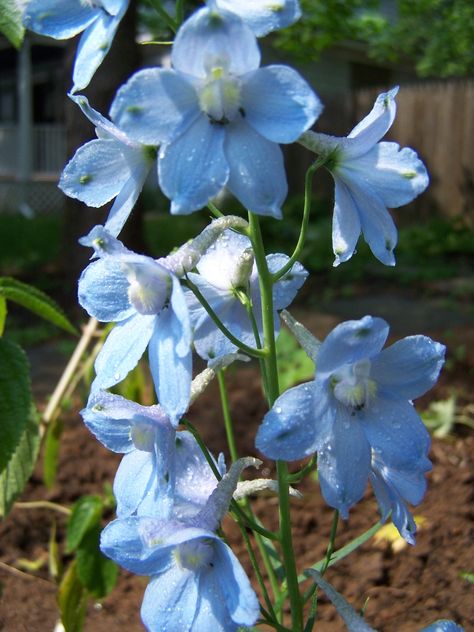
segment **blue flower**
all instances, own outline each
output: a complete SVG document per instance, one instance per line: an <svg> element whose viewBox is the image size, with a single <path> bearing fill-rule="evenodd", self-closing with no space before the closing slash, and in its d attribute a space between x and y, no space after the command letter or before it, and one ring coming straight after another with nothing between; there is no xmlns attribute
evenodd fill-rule
<svg viewBox="0 0 474 632"><path fill-rule="evenodd" d="M26 28L37 33L60 40L72 38L79 33L83 32L78 46L73 73L73 86L72 93L87 87L97 69L102 62L109 50L119 24L129 4L129 0L96 0L92 1L74 0L28 0L23 19Z"/></svg>
<svg viewBox="0 0 474 632"><path fill-rule="evenodd" d="M125 455L120 464L114 482L114 493L117 503L116 513L119 519L131 515L151 515L165 519L181 519L196 515L204 506L217 484L217 480L193 436L187 431L177 432L160 405L142 406L120 396L101 391L92 394L85 409L80 412L87 427L108 449ZM225 465L221 454L216 466L222 476L225 472Z"/></svg>
<svg viewBox="0 0 474 632"><path fill-rule="evenodd" d="M99 242L96 252L100 258L89 265L83 272L79 281L79 302L89 314L100 321L117 323L108 336L95 362L96 377L92 386L93 391L109 388L122 380L136 365L148 346L150 366L159 401L175 426L189 405L191 377L191 329L187 305L179 280L171 271L152 258L136 254L128 250L118 241L109 236L103 239L95 231L95 241ZM100 249L100 245L106 243L110 249L110 254Z"/></svg>
<svg viewBox="0 0 474 632"><path fill-rule="evenodd" d="M144 145L160 145L158 171L161 188L172 201L171 213L185 215L201 208L225 186L249 209L259 214L281 217L281 205L288 193L282 153L277 143L292 143L313 124L321 109L320 102L305 81L291 68L278 65L260 68L260 54L254 33L235 14L202 8L183 24L176 37L171 54L173 69L145 69L135 74L118 92L111 109L111 118L120 119L122 131Z"/></svg>
<svg viewBox="0 0 474 632"><path fill-rule="evenodd" d="M91 207L100 207L116 197L105 225L106 230L115 237L119 234L133 207L142 189L147 176L156 158L156 148L143 145L129 138L120 128L120 121L110 122L89 106L88 100L82 96L70 97L80 106L83 112L95 126L98 139L91 141L80 147L64 169L58 186L66 195L80 200Z"/></svg>
<svg viewBox="0 0 474 632"><path fill-rule="evenodd" d="M217 315L234 336L249 346L256 347L255 334L248 314L239 297L239 292L247 292L251 299L257 327L261 341L263 336L260 293L258 275L249 239L228 229L215 242L201 258L196 267L199 273L189 273L188 277L199 289ZM216 326L206 311L190 291L185 291L193 327L195 349L201 357L208 360L218 358L235 351L235 347ZM279 320L277 311L289 305L307 277L307 272L300 263L295 263L291 270L274 285L275 334L279 333ZM266 257L270 272L276 272L286 264L288 257L282 254L273 254Z"/></svg>
<svg viewBox="0 0 474 632"><path fill-rule="evenodd" d="M298 20L301 16L301 11L298 0L215 0L212 2L208 0L208 5L214 4L217 9L224 10L237 14L253 31L258 37L262 37L272 31L289 26Z"/></svg>
<svg viewBox="0 0 474 632"><path fill-rule="evenodd" d="M132 572L152 577L146 590L140 615L149 632L234 632L241 626L252 626L259 616L259 604L249 580L239 562L229 547L214 533L227 510L245 461L256 461L244 459L236 462L219 483L200 512L191 518L180 520L158 520L153 517L132 517L116 520L106 527L101 536L101 548L104 553Z"/></svg>
<svg viewBox="0 0 474 632"><path fill-rule="evenodd" d="M319 479L324 499L347 519L349 508L363 496L370 473L383 509L400 507L401 498L416 503L420 501L425 489L422 476L432 466L427 456L430 444L429 434L410 401L423 394L435 383L444 360L445 347L424 336L410 336L382 350L388 335L388 325L383 319L366 316L360 320L343 322L333 330L321 345L317 355L315 380L290 389L280 396L265 417L257 435L256 444L260 451L272 459L296 460L317 452ZM404 522L400 518L397 527Z"/></svg>
<svg viewBox="0 0 474 632"><path fill-rule="evenodd" d="M335 180L335 202L333 220L333 247L336 266L352 257L361 231L376 258L386 265L395 265L394 251L397 241L397 230L387 208L395 208L408 203L425 190L429 181L425 167L414 151L408 147L401 149L395 142L379 142L392 124L396 113L395 97L399 88L395 88L378 96L372 110L351 132L347 138L339 138L307 131L300 140L302 144L327 160L325 164Z"/></svg>

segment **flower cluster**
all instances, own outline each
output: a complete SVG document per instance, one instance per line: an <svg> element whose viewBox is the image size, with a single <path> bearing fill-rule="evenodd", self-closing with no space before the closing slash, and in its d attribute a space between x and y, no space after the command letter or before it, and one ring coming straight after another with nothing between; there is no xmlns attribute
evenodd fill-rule
<svg viewBox="0 0 474 632"><path fill-rule="evenodd" d="M410 336L384 349L390 328L383 319L370 316L338 325L321 344L286 312L286 322L316 366L315 379L279 394L275 344L281 311L290 305L309 274L298 261L305 229L292 255L265 253L257 215L280 219L288 188L281 145L298 142L312 150L335 178L333 245L337 265L352 258L361 231L377 260L393 266L397 232L388 209L406 204L428 186L426 169L413 150L380 140L394 122L396 88L378 97L371 112L343 139L311 131L323 107L312 89L294 69L281 65L262 66L257 38L294 22L302 15L297 0L210 0L179 27L171 52L171 68L147 68L136 73L117 91L106 119L78 91L86 87L109 48L129 0L65 0L29 0L24 13L24 25L39 33L65 39L81 33L70 96L96 128L97 138L80 147L64 169L59 186L68 195L96 208L114 200L105 226L96 226L81 242L95 252L79 280L79 302L91 317L113 325L97 357L90 396L82 415L87 428L110 450L124 455L114 481L117 518L102 531L101 551L130 571L150 577L140 614L147 629L153 632L230 632L262 622L283 630L283 597L289 594L294 632L304 630L302 604L291 542L288 497L292 491L285 462L316 456L322 497L346 519L371 482L384 522L390 516L403 537L413 545L416 527L408 505L420 503L425 493L430 437L411 403L435 384L443 363L445 347L424 336ZM233 463L227 472L222 454L216 461L196 432L183 429L185 413L209 381L237 359L259 358L269 409L256 436L256 449L278 462L279 481L261 480L239 485L243 468L261 463L252 457L238 460L230 427L226 427ZM207 206L217 217L201 234L160 260L131 251L117 238L133 208L152 168L157 168L159 186L170 201L171 214L188 214ZM262 608L244 569L222 537L220 525L231 504L246 539L249 527L259 533L261 551L279 603L273 609L260 572L256 573L267 604ZM146 351L158 404L144 407L109 391L133 370ZM280 493L280 529L276 534L265 529L237 499L263 490ZM371 630L315 570L308 574L327 592L351 630ZM221 213L211 202L225 187L249 212L249 221ZM437 622L425 630L457 630L453 622ZM193 379L193 355L208 367Z"/></svg>

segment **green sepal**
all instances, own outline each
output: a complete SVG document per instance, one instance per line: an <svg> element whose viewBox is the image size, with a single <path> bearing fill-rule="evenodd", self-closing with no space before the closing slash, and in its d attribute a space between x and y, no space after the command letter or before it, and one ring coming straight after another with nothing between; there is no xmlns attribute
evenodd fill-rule
<svg viewBox="0 0 474 632"><path fill-rule="evenodd" d="M0 296L12 301L20 305L58 327L74 335L78 335L76 328L72 325L58 305L53 300L40 290L34 287L11 278L7 277L0 277Z"/></svg>

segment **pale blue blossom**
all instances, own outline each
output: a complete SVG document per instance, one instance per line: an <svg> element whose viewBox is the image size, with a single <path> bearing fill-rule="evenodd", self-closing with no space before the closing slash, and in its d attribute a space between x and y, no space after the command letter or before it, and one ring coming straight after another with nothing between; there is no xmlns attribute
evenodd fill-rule
<svg viewBox="0 0 474 632"><path fill-rule="evenodd" d="M64 169L60 179L59 186L64 193L70 197L78 199L91 207L100 207L115 198L104 227L115 238L120 232L136 202L149 172L156 159L157 151L155 147L146 146L131 139L120 128L120 121L109 121L92 108L84 96L71 96L96 128L97 139L89 142L79 148Z"/></svg>
<svg viewBox="0 0 474 632"><path fill-rule="evenodd" d="M237 14L253 31L259 38L273 31L289 26L298 20L301 16L301 11L298 0L209 0L207 5L214 6L220 10L225 10Z"/></svg>
<svg viewBox="0 0 474 632"><path fill-rule="evenodd" d="M255 333L250 317L240 298L240 293L244 291L250 298L260 341L263 342L263 330L261 310L261 299L258 274L254 259L250 239L227 229L215 242L201 258L196 267L199 274L189 272L188 277L198 288L213 310L230 332L245 344L254 348L257 344ZM194 335L194 346L199 355L209 361L236 351L236 347L217 327L204 308L191 291L187 289L186 294ZM307 277L307 272L300 263L295 263L289 272L273 286L275 335L279 332L279 322L278 311L289 305ZM281 254L272 254L267 256L267 263L270 271L274 273L281 269L288 261L288 256Z"/></svg>
<svg viewBox="0 0 474 632"><path fill-rule="evenodd" d="M144 145L160 145L158 168L160 186L167 197L171 199L171 213L186 214L201 208L225 186L249 209L258 214L281 217L281 206L287 194L287 185L282 153L277 143L292 143L313 124L321 110L320 102L306 82L291 68L279 65L260 68L260 54L255 36L236 14L203 8L191 16L178 31L171 53L172 69L150 68L137 72L118 92L111 109L112 119L120 119L122 131Z"/></svg>
<svg viewBox="0 0 474 632"><path fill-rule="evenodd" d="M122 381L137 364L144 352L148 348L150 367L159 401L175 426L189 405L192 367L191 330L188 310L182 288L176 275L161 263L147 256L135 254L109 235L105 239L99 235L108 235L106 230L95 231L93 241L97 241L96 254L100 257L84 270L80 278L78 295L80 303L89 314L100 321L117 323L108 336L95 362L96 377L92 386L93 391L108 388ZM104 244L108 244L109 252L103 249Z"/></svg>
<svg viewBox="0 0 474 632"><path fill-rule="evenodd" d="M295 460L317 453L319 480L322 493L327 503L340 511L342 517L347 518L349 508L363 496L370 473L384 517L392 510L403 511L405 499L411 503L419 503L425 491L424 473L432 467L428 457L430 436L410 401L420 396L434 385L444 360L445 347L424 336L410 336L382 350L389 331L387 323L379 318L366 316L360 320L344 322L336 327L320 346L317 355L315 380L290 389L280 396L265 417L257 435L256 446L264 454L272 459ZM401 514L396 525L408 540L412 539L414 526L405 524L405 518Z"/></svg>
<svg viewBox="0 0 474 632"><path fill-rule="evenodd" d="M23 21L26 28L37 33L60 40L72 38L79 33L83 32L78 45L73 73L73 84L72 93L87 87L97 69L102 62L109 50L120 22L128 7L129 0L60 0L28 0L23 17Z"/></svg>
<svg viewBox="0 0 474 632"><path fill-rule="evenodd" d="M413 150L407 147L401 149L396 142L379 142L391 126L396 114L395 97L399 88L395 88L378 96L372 110L350 133L346 139L308 131L301 137L300 142L326 160L325 165L335 179L335 199L332 240L336 266L352 258L361 232L373 253L385 265L395 265L394 251L397 241L397 230L387 208L395 208L408 203L425 190L429 181L426 168Z"/></svg>

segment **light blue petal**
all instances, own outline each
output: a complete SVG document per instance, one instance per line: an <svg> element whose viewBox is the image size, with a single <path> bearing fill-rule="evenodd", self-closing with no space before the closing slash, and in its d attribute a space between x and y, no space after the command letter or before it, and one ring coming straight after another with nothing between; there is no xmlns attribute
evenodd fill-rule
<svg viewBox="0 0 474 632"><path fill-rule="evenodd" d="M188 214L205 206L211 197L215 196L227 182L229 170L224 153L224 130L222 126L214 125L202 114L182 135L170 144L161 148L158 165L158 170L160 185L165 195L172 200L171 214Z"/></svg>
<svg viewBox="0 0 474 632"><path fill-rule="evenodd" d="M399 401L391 397L376 396L359 415L368 441L380 460L389 467L399 470L407 469L409 471L417 470L426 471L432 467L427 457L430 444L430 435L413 406L407 401Z"/></svg>
<svg viewBox="0 0 474 632"><path fill-rule="evenodd" d="M310 382L291 388L278 397L272 408L265 416L256 436L256 448L270 459L290 461L301 459L314 454L323 443L332 425L332 414L326 390L317 382Z"/></svg>
<svg viewBox="0 0 474 632"><path fill-rule="evenodd" d="M169 416L172 424L176 426L189 405L192 368L192 356L190 344L184 349L189 338L189 323L182 322L173 309L165 308L157 318L153 334L150 341L149 354L150 368L160 404Z"/></svg>
<svg viewBox="0 0 474 632"><path fill-rule="evenodd" d="M149 68L136 73L118 90L110 110L110 115L115 124L132 138L147 145L156 145L169 142L187 129L200 113L197 94L192 84L183 76L172 70L166 70L159 68Z"/></svg>
<svg viewBox="0 0 474 632"><path fill-rule="evenodd" d="M105 227L111 235L116 236L120 233L132 210L142 190L150 169L150 165L144 162L131 172L130 178L125 182L110 211L105 224Z"/></svg>
<svg viewBox="0 0 474 632"><path fill-rule="evenodd" d="M166 539L170 532L175 530L175 524L166 522L160 522L160 527L153 525L157 546L149 546L143 536L144 527L150 529L146 523L153 523L153 519L147 519L136 516L115 520L106 526L101 535L100 547L103 553L131 572L142 575L150 575L165 572L171 567L172 561L171 555L175 544L167 544Z"/></svg>
<svg viewBox="0 0 474 632"><path fill-rule="evenodd" d="M102 0L102 5L105 10L111 15L116 15L121 12L125 10L128 5L128 0Z"/></svg>
<svg viewBox="0 0 474 632"><path fill-rule="evenodd" d="M385 134L391 126L396 114L396 108L395 97L398 91L398 86L391 90L378 96L371 111L349 134L347 138L355 140L345 146L345 153L347 157L355 158L364 154L372 148Z"/></svg>
<svg viewBox="0 0 474 632"><path fill-rule="evenodd" d="M261 135L271 141L278 143L290 143L296 141L302 133L312 126L322 110L322 105L308 84L296 71L289 67L280 65L275 65L258 69L244 76L242 83L242 107L245 113L245 121Z"/></svg>
<svg viewBox="0 0 474 632"><path fill-rule="evenodd" d="M440 344L425 336L418 335L404 338L385 349L374 359L371 365L371 374L379 386L385 393L389 393L401 398L410 400L418 398L433 387L437 380L443 364L446 349L444 345Z"/></svg>
<svg viewBox="0 0 474 632"><path fill-rule="evenodd" d="M332 229L332 243L335 256L334 266L338 266L341 263L350 259L354 253L361 231L360 217L349 187L343 181L336 177L335 180L335 202Z"/></svg>
<svg viewBox="0 0 474 632"><path fill-rule="evenodd" d="M115 452L124 453L128 452L134 448L130 433L133 418L137 413L138 404L129 401L122 397L101 390L91 396L85 408L80 412L88 429L109 449Z"/></svg>
<svg viewBox="0 0 474 632"><path fill-rule="evenodd" d="M318 466L319 480L323 497L329 505L339 510L342 518L347 520L349 508L361 499L366 488L370 469L370 447L361 424L356 418L351 416L346 407L339 405L333 410L334 418L331 432L327 437L325 442L318 450Z"/></svg>
<svg viewBox="0 0 474 632"><path fill-rule="evenodd" d="M198 602L198 577L193 573L176 565L174 565L158 577L153 577L146 589L141 609L141 618L148 632L174 632L191 630Z"/></svg>
<svg viewBox="0 0 474 632"><path fill-rule="evenodd" d="M96 130L97 135L102 134L103 139L114 139L131 146L135 146L138 144L128 138L126 134L122 131L114 124L93 108L91 107L87 98L83 95L68 94L69 98L78 105L83 113L97 129Z"/></svg>
<svg viewBox="0 0 474 632"><path fill-rule="evenodd" d="M73 72L73 87L72 92L76 92L87 87L98 68L107 54L110 48L117 29L126 7L125 5L122 10L115 16L110 16L102 10L95 21L85 30L79 42Z"/></svg>
<svg viewBox="0 0 474 632"><path fill-rule="evenodd" d="M267 0L214 0L217 7L237 14L253 31L257 37L261 37L272 31L289 26L298 20L301 16L301 10L297 0L275 0L271 2Z"/></svg>
<svg viewBox="0 0 474 632"><path fill-rule="evenodd" d="M438 620L429 626L423 629L419 632L465 632L463 628L455 623L454 621L450 620Z"/></svg>
<svg viewBox="0 0 474 632"><path fill-rule="evenodd" d="M107 256L90 264L83 272L79 280L78 297L80 305L87 311L89 315L96 318L100 321L106 322L119 321L126 319L136 313L129 301L128 294L129 283L123 271L119 257Z"/></svg>
<svg viewBox="0 0 474 632"><path fill-rule="evenodd" d="M350 191L353 200L357 208L364 237L375 257L385 264L391 266L395 265L395 260L393 252L398 240L398 234L392 218L382 200L378 195L366 182L361 179L352 178L354 179L344 181ZM342 171L338 174L341 178L346 175Z"/></svg>
<svg viewBox="0 0 474 632"><path fill-rule="evenodd" d="M213 592L217 593L221 592L231 619L236 623L241 625L250 626L254 624L258 618L260 613L259 604L257 597L246 574L238 560L231 550L224 542L221 541L216 543L215 548L214 567L212 575L216 588Z"/></svg>
<svg viewBox="0 0 474 632"><path fill-rule="evenodd" d="M117 324L109 334L95 362L95 370L97 375L92 386L92 390L105 389L113 386L124 379L127 375L137 364L144 352L152 335L156 317L137 314Z"/></svg>
<svg viewBox="0 0 474 632"><path fill-rule="evenodd" d="M78 199L91 207L100 207L107 203L119 193L130 177L130 169L122 151L122 144L113 140L93 140L80 147L64 169L59 184L59 188L70 197Z"/></svg>
<svg viewBox="0 0 474 632"><path fill-rule="evenodd" d="M229 189L247 209L260 215L270 215L280 220L282 214L281 207L286 197L288 190L282 152L278 145L268 140L259 134L242 120L229 125L226 136L225 145L225 154L230 167L230 176L227 185Z"/></svg>
<svg viewBox="0 0 474 632"><path fill-rule="evenodd" d="M392 208L399 207L410 202L427 188L429 180L425 165L418 157L415 151L407 147L401 149L397 143L389 142L379 142L367 153L352 160L341 162L339 170L345 179L354 178L364 183L374 191L387 207Z"/></svg>
<svg viewBox="0 0 474 632"><path fill-rule="evenodd" d="M102 12L100 8L89 6L75 0L62 0L60 6L57 0L31 0L27 3L23 18L23 22L26 28L37 33L59 39L68 39L74 36L89 26Z"/></svg>
<svg viewBox="0 0 474 632"><path fill-rule="evenodd" d="M381 318L366 316L359 320L346 321L335 327L328 335L320 347L317 360L317 375L328 374L347 364L352 364L366 358L371 358L380 352L387 338L389 330L388 324Z"/></svg>
<svg viewBox="0 0 474 632"><path fill-rule="evenodd" d="M294 299L298 291L302 286L308 275L307 270L297 261L287 273L274 285L273 290L274 310L280 310L290 305ZM266 257L268 267L271 273L276 273L288 262L289 256L282 254L271 254Z"/></svg>
<svg viewBox="0 0 474 632"><path fill-rule="evenodd" d="M154 453L135 449L124 456L117 470L113 486L113 490L117 502L116 513L118 518L124 518L134 513L138 508L143 499L151 494L157 496L156 464ZM155 498L155 502L159 502L159 498Z"/></svg>
<svg viewBox="0 0 474 632"><path fill-rule="evenodd" d="M204 78L208 75L210 65L228 64L227 69L229 73L238 76L258 68L260 64L260 54L255 36L248 26L243 23L239 17L224 11L217 13L214 9L202 8L194 13L182 26L178 32L174 42L171 58L173 67L177 70L195 77Z"/></svg>
<svg viewBox="0 0 474 632"><path fill-rule="evenodd" d="M376 454L372 450L372 468L384 482L392 497L398 497L414 505L418 505L423 500L427 487L426 472L431 469L431 464L427 459L422 461L419 468L402 469L398 469L391 467L384 463L382 454Z"/></svg>

